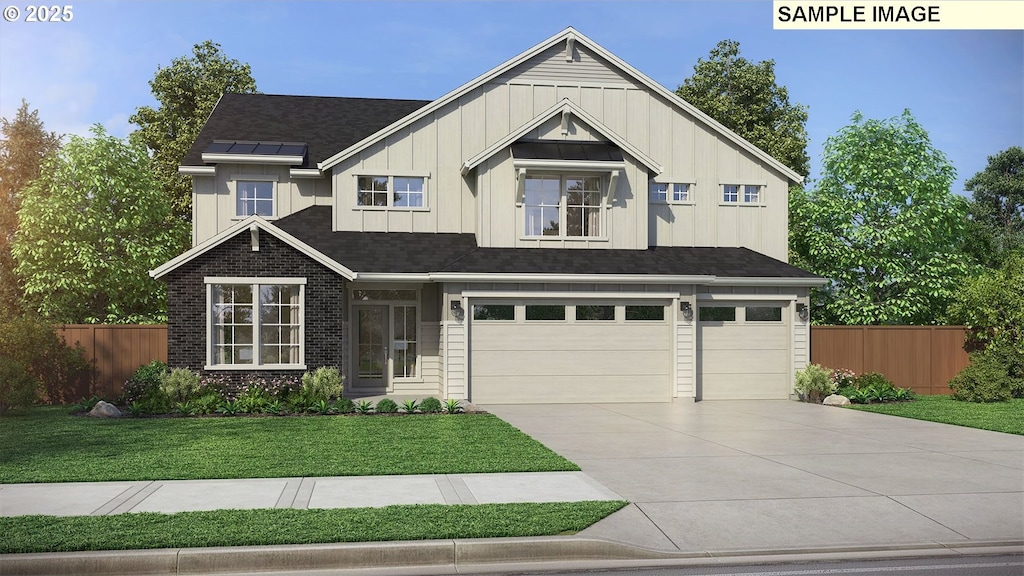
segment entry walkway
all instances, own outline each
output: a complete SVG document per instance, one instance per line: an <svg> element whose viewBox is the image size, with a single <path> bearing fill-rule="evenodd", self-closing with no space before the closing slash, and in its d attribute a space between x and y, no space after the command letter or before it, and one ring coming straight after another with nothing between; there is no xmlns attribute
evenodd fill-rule
<svg viewBox="0 0 1024 576"><path fill-rule="evenodd" d="M599 484L582 472L519 473L286 478L24 484L0 484L0 517L39 514L63 516L116 514L130 512L156 512L171 513L202 510L276 508L340 508L379 507L398 504L468 504L602 500L618 500L622 497Z"/></svg>

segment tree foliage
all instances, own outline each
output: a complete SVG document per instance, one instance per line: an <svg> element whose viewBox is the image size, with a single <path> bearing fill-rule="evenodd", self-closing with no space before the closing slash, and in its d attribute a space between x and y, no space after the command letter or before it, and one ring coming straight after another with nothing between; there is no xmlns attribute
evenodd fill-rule
<svg viewBox="0 0 1024 576"><path fill-rule="evenodd" d="M153 96L160 103L157 108L142 106L130 117L130 121L140 127L130 137L151 149L153 167L163 191L172 201L172 211L175 217L191 222L191 180L178 174L178 168L216 104L224 93L256 93L256 87L249 65L227 57L217 43L207 40L194 46L192 56L175 58L168 67L159 67L153 79L149 82Z"/></svg>
<svg viewBox="0 0 1024 576"><path fill-rule="evenodd" d="M975 175L965 183L965 189L974 194L969 209L969 221L965 249L980 263L991 268L998 268L1011 252L1024 249L1024 147L1011 147L989 158L985 169Z"/></svg>
<svg viewBox="0 0 1024 576"><path fill-rule="evenodd" d="M11 243L18 226L17 212L20 207L20 196L24 187L39 175L40 166L44 158L60 147L60 137L55 133L46 131L37 110L31 110L24 98L13 120L0 119L0 214L0 318L10 316L20 311L21 306L22 288L14 272L15 263L11 250Z"/></svg>
<svg viewBox="0 0 1024 576"><path fill-rule="evenodd" d="M799 261L810 270L832 281L813 295L817 322L831 324L933 324L943 321L945 310L964 277L974 272L969 260L960 249L966 207L963 199L949 192L956 172L943 153L933 147L927 134L907 110L901 116L882 120L865 120L859 112L853 115L852 122L826 141L823 159L823 176L812 191L793 191L806 197L793 199L791 219L803 222L791 247L800 254Z"/></svg>
<svg viewBox="0 0 1024 576"><path fill-rule="evenodd" d="M741 56L739 41L721 40L706 59L698 59L693 75L686 79L675 92L682 98L798 173L805 175L809 172L806 125L808 115L806 106L790 103L787 88L776 83L774 59L754 63Z"/></svg>
<svg viewBox="0 0 1024 576"><path fill-rule="evenodd" d="M143 146L128 143L107 134L98 124L91 129L93 138L72 137L59 151L45 160L39 177L25 189L19 214L21 225L15 236L13 252L18 263L16 271L24 279L25 297L30 306L49 321L66 323L125 322L155 321L166 318L166 304L163 284L149 277L148 272L176 254L185 224L180 222L176 228L168 227L170 206L149 166L149 158Z"/></svg>

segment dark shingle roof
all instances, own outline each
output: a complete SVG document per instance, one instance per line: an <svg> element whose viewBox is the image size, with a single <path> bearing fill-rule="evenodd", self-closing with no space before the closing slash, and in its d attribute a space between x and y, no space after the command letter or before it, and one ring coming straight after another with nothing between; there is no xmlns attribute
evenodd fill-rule
<svg viewBox="0 0 1024 576"><path fill-rule="evenodd" d="M191 148L182 161L182 165L203 166L202 152L215 140L290 142L301 142L308 144L308 158L304 167L311 167L424 106L431 101L357 98L297 96L255 94L227 94L223 95Z"/></svg>
<svg viewBox="0 0 1024 576"><path fill-rule="evenodd" d="M813 274L746 248L684 247L654 247L648 250L519 248L478 248L473 234L331 232L332 208L325 206L313 206L274 222L278 227L355 272L372 273L415 273L438 272L542 274L599 274L712 275L722 277L818 278Z"/></svg>

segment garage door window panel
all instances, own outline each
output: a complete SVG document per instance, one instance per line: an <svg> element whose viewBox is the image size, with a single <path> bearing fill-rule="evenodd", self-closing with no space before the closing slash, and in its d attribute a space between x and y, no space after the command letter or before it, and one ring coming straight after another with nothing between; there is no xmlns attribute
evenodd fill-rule
<svg viewBox="0 0 1024 576"><path fill-rule="evenodd" d="M665 317L665 310L664 306L639 305L627 305L625 308L625 321L664 321Z"/></svg>
<svg viewBox="0 0 1024 576"><path fill-rule="evenodd" d="M745 307L745 322L768 323L780 323L782 320L782 307Z"/></svg>
<svg viewBox="0 0 1024 576"><path fill-rule="evenodd" d="M699 321L704 322L736 322L736 307L718 307L702 306L699 311Z"/></svg>
<svg viewBox="0 0 1024 576"><path fill-rule="evenodd" d="M526 305L526 321L563 321L566 319L565 310L565 306L553 305Z"/></svg>
<svg viewBox="0 0 1024 576"><path fill-rule="evenodd" d="M575 308L575 319L578 321L603 321L614 322L616 318L615 311L615 306L611 305L577 305Z"/></svg>
<svg viewBox="0 0 1024 576"><path fill-rule="evenodd" d="M515 321L515 305L478 304L473 305L473 321Z"/></svg>

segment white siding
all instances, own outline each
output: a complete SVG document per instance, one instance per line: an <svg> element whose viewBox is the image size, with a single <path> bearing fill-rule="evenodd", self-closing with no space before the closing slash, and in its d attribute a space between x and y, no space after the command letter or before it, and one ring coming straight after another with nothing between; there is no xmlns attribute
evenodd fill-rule
<svg viewBox="0 0 1024 576"><path fill-rule="evenodd" d="M694 369L695 323L689 323L679 323L675 325L676 335L676 341L675 368L676 374L675 381L677 398L693 398L695 393L694 386Z"/></svg>
<svg viewBox="0 0 1024 576"><path fill-rule="evenodd" d="M441 324L445 334L444 342L445 374L445 398L467 399L466 380L467 365L465 352L466 348L466 332L464 322L448 321Z"/></svg>

